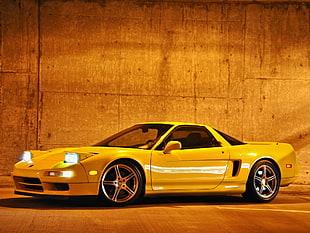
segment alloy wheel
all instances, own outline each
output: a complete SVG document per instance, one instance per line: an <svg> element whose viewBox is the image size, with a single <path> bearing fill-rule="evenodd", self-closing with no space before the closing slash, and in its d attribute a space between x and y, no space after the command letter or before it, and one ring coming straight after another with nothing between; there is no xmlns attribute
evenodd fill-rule
<svg viewBox="0 0 310 233"><path fill-rule="evenodd" d="M124 203L129 201L134 198L137 194L139 190L139 186L140 176L139 171L134 167L130 166L126 164L115 164L111 166L104 172L101 183L102 190L106 198L114 203Z"/></svg>
<svg viewBox="0 0 310 233"><path fill-rule="evenodd" d="M255 172L254 179L254 184L257 194L263 198L268 198L272 196L276 190L277 186L277 181L278 183L277 177L274 170L269 166L265 164L262 164L264 165L259 166Z"/></svg>

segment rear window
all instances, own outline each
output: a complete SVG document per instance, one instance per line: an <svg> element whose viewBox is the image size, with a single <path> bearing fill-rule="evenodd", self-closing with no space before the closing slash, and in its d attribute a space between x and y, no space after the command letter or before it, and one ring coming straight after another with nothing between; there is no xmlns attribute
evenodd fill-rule
<svg viewBox="0 0 310 233"><path fill-rule="evenodd" d="M223 138L233 146L236 145L240 145L247 144L243 142L228 135L220 131L215 129L215 131L219 133Z"/></svg>

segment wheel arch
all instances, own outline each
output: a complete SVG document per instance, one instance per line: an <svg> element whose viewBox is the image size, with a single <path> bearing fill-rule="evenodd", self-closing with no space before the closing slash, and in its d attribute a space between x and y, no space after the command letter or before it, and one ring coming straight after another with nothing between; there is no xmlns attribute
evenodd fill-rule
<svg viewBox="0 0 310 233"><path fill-rule="evenodd" d="M143 190L141 196L143 196L145 192L146 178L146 176L143 168L141 164L137 161L133 159L129 158L119 158L107 164L103 170L100 179L100 183L102 178L104 171L112 165L117 163L126 162L126 161L131 163L137 167L137 168L140 172L142 177L143 185ZM100 189L97 191L100 192Z"/></svg>
<svg viewBox="0 0 310 233"><path fill-rule="evenodd" d="M255 165L256 164L261 161L264 160L266 160L270 162L278 169L279 174L280 178L279 176L280 180L281 180L281 170L278 164L273 158L269 157L262 157L258 159L253 163L249 172L249 176L251 171Z"/></svg>

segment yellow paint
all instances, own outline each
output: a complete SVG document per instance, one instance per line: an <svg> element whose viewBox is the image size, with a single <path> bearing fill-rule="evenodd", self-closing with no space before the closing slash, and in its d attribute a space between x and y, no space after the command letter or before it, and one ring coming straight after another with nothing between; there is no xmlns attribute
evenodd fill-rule
<svg viewBox="0 0 310 233"><path fill-rule="evenodd" d="M261 159L269 159L278 164L282 178L281 185L287 185L295 180L299 173L299 169L294 150L291 145L283 143L266 143L252 142L244 145L232 146L214 130L210 126L205 126L223 146L209 148L195 149L173 150L165 155L162 150L154 150L169 132L164 135L150 150L129 148L105 147L64 148L47 151L40 151L32 150L32 163L21 161L15 164L12 177L22 177L39 178L44 191L28 190L22 185L15 182L16 191L25 192L31 194L62 195L76 196L81 195L98 195L100 187L100 179L105 169L114 161L120 159L130 159L141 165L145 178L145 195L168 194L239 194L244 193L249 173L254 163ZM67 152L78 153L81 159L78 164L64 163L64 157ZM63 183L68 184L70 189L65 191L56 191L52 188L54 183ZM233 161L240 161L240 166L237 175L233 177ZM168 122L176 126L185 124ZM292 167L286 165L292 163Z"/></svg>

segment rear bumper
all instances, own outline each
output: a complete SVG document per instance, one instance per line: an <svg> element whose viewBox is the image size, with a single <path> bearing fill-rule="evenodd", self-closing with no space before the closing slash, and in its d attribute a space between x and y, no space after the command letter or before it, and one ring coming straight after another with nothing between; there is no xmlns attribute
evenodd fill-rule
<svg viewBox="0 0 310 233"><path fill-rule="evenodd" d="M280 186L283 187L288 186L288 185L293 183L298 177L299 176L293 176L295 177L283 178L281 180Z"/></svg>

